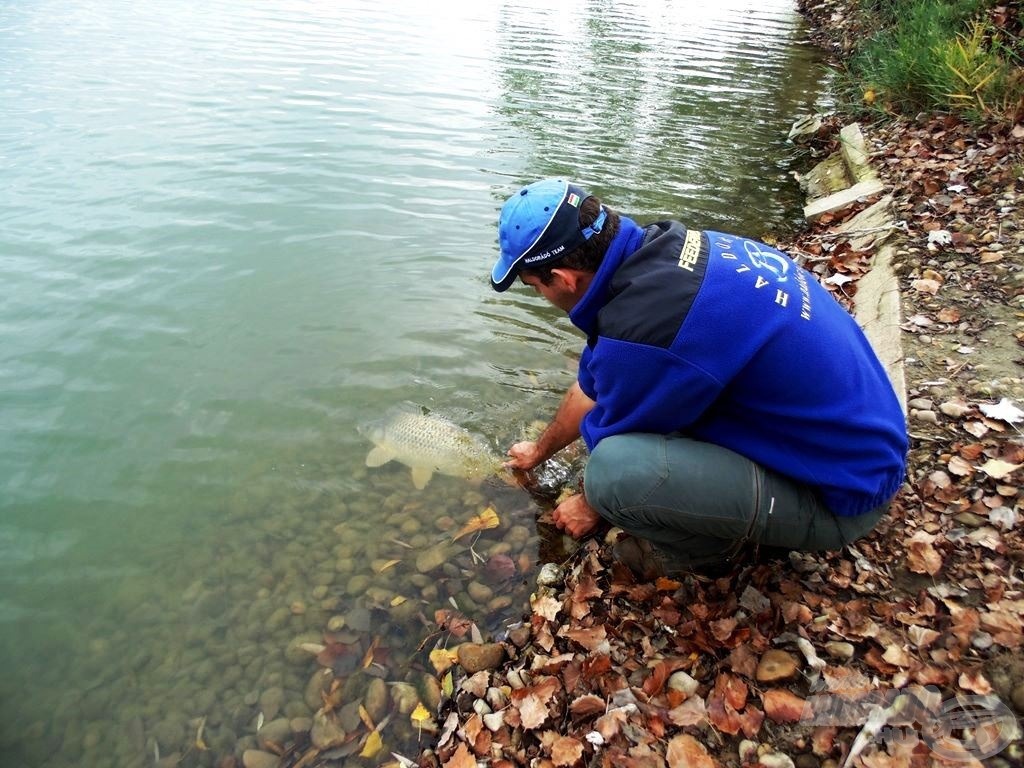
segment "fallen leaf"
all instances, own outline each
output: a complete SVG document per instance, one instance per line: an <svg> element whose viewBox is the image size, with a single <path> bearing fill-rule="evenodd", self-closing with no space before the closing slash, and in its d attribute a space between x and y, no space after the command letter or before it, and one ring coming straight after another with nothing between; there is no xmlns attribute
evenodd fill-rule
<svg viewBox="0 0 1024 768"><path fill-rule="evenodd" d="M684 702L667 713L670 722L681 727L697 725L707 721L708 715L704 700L697 696L692 696Z"/></svg>
<svg viewBox="0 0 1024 768"><path fill-rule="evenodd" d="M434 669L440 676L457 662L457 652L453 649L446 649L438 648L431 651L429 655L429 660Z"/></svg>
<svg viewBox="0 0 1024 768"><path fill-rule="evenodd" d="M961 673L958 679L958 684L960 688L977 694L984 695L990 694L993 690L991 684L980 670L973 670L973 671Z"/></svg>
<svg viewBox="0 0 1024 768"><path fill-rule="evenodd" d="M383 748L383 741L381 735L377 730L373 730L369 734L363 747L359 754L359 757L372 758L379 754Z"/></svg>
<svg viewBox="0 0 1024 768"><path fill-rule="evenodd" d="M522 726L528 729L538 728L549 716L547 705L553 694L561 686L555 677L547 677L532 686L513 692L513 697L520 699L517 704Z"/></svg>
<svg viewBox="0 0 1024 768"><path fill-rule="evenodd" d="M549 595L543 595L535 598L531 602L533 612L549 621L553 621L562 607L562 603Z"/></svg>
<svg viewBox="0 0 1024 768"><path fill-rule="evenodd" d="M690 734L679 734L670 740L666 750L666 760L669 768L716 768L717 764L705 747Z"/></svg>
<svg viewBox="0 0 1024 768"><path fill-rule="evenodd" d="M1002 480L1022 466L1021 464L1014 464L998 459L990 459L978 468L990 477L997 480Z"/></svg>
<svg viewBox="0 0 1024 768"><path fill-rule="evenodd" d="M933 295L937 294L941 286L938 281L926 279L919 279L912 281L911 286L913 289L919 292Z"/></svg>
<svg viewBox="0 0 1024 768"><path fill-rule="evenodd" d="M578 697L571 702L570 707L570 711L574 719L583 719L605 711L606 705L605 700L594 694L587 694Z"/></svg>
<svg viewBox="0 0 1024 768"><path fill-rule="evenodd" d="M804 699L785 689L768 689L762 693L762 703L767 717L777 723L795 723L800 721L803 716L805 705Z"/></svg>
<svg viewBox="0 0 1024 768"><path fill-rule="evenodd" d="M430 719L430 713L422 703L418 701L416 707L410 715L410 719L414 725L418 726Z"/></svg>
<svg viewBox="0 0 1024 768"><path fill-rule="evenodd" d="M955 475L961 477L968 476L974 473L973 467L965 459L958 455L954 455L949 461L947 466L950 472Z"/></svg>
<svg viewBox="0 0 1024 768"><path fill-rule="evenodd" d="M472 518L451 538L453 542L465 535L470 533L498 527L500 523L499 517L493 507L489 506L480 513Z"/></svg>
<svg viewBox="0 0 1024 768"><path fill-rule="evenodd" d="M555 741L551 748L551 756L552 760L556 766L570 766L576 763L582 757L584 748L582 743L573 737L567 736L559 736Z"/></svg>
<svg viewBox="0 0 1024 768"><path fill-rule="evenodd" d="M475 758L471 753L468 746L463 742L461 742L452 757L444 764L444 768L476 768L477 762Z"/></svg>
<svg viewBox="0 0 1024 768"><path fill-rule="evenodd" d="M934 576L941 570L943 562L941 556L933 545L936 537L924 531L918 531L907 543L907 556L909 569L913 572Z"/></svg>
<svg viewBox="0 0 1024 768"><path fill-rule="evenodd" d="M978 407L984 415L990 418L1000 420L1012 424L1024 421L1024 411L1019 408L1013 402L1006 398L1002 398L998 404L982 404Z"/></svg>

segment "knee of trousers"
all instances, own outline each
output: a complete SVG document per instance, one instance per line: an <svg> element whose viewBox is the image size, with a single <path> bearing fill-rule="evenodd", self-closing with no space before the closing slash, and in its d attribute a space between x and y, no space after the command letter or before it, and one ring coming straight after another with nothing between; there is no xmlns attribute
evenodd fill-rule
<svg viewBox="0 0 1024 768"><path fill-rule="evenodd" d="M640 505L654 487L663 480L663 460L658 458L660 436L641 434L626 434L604 438L593 450L587 464L584 480L584 488L588 502L612 523L619 524L619 511Z"/></svg>

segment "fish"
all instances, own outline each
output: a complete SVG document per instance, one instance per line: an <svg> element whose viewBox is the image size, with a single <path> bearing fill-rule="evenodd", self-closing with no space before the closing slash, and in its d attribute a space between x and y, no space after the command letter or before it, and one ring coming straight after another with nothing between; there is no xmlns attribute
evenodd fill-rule
<svg viewBox="0 0 1024 768"><path fill-rule="evenodd" d="M394 459L410 468L414 486L420 490L426 487L434 473L469 479L482 479L502 471L502 461L482 439L446 418L430 413L411 403L404 403L390 409L383 418L357 426L358 432L375 445L366 458L366 467L379 467Z"/></svg>

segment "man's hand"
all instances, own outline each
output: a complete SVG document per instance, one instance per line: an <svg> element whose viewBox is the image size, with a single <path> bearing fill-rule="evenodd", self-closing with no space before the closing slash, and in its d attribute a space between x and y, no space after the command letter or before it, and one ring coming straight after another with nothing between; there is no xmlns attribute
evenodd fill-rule
<svg viewBox="0 0 1024 768"><path fill-rule="evenodd" d="M507 452L510 459L503 464L508 469L527 471L532 469L546 459L536 442L521 442L513 445Z"/></svg>
<svg viewBox="0 0 1024 768"><path fill-rule="evenodd" d="M601 519L600 514L590 506L583 494L576 494L563 501L554 511L552 517L557 528L569 534L575 538L580 538L589 533L597 526Z"/></svg>

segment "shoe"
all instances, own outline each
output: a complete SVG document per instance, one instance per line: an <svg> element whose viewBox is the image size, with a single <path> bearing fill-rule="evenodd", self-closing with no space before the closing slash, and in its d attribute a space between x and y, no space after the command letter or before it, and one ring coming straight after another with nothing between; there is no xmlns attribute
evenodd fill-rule
<svg viewBox="0 0 1024 768"><path fill-rule="evenodd" d="M714 578L729 572L731 568L729 564L719 560L699 562L672 554L646 540L627 535L612 546L612 555L614 559L626 566L642 581L652 581L661 576L679 576L691 574L697 574Z"/></svg>

